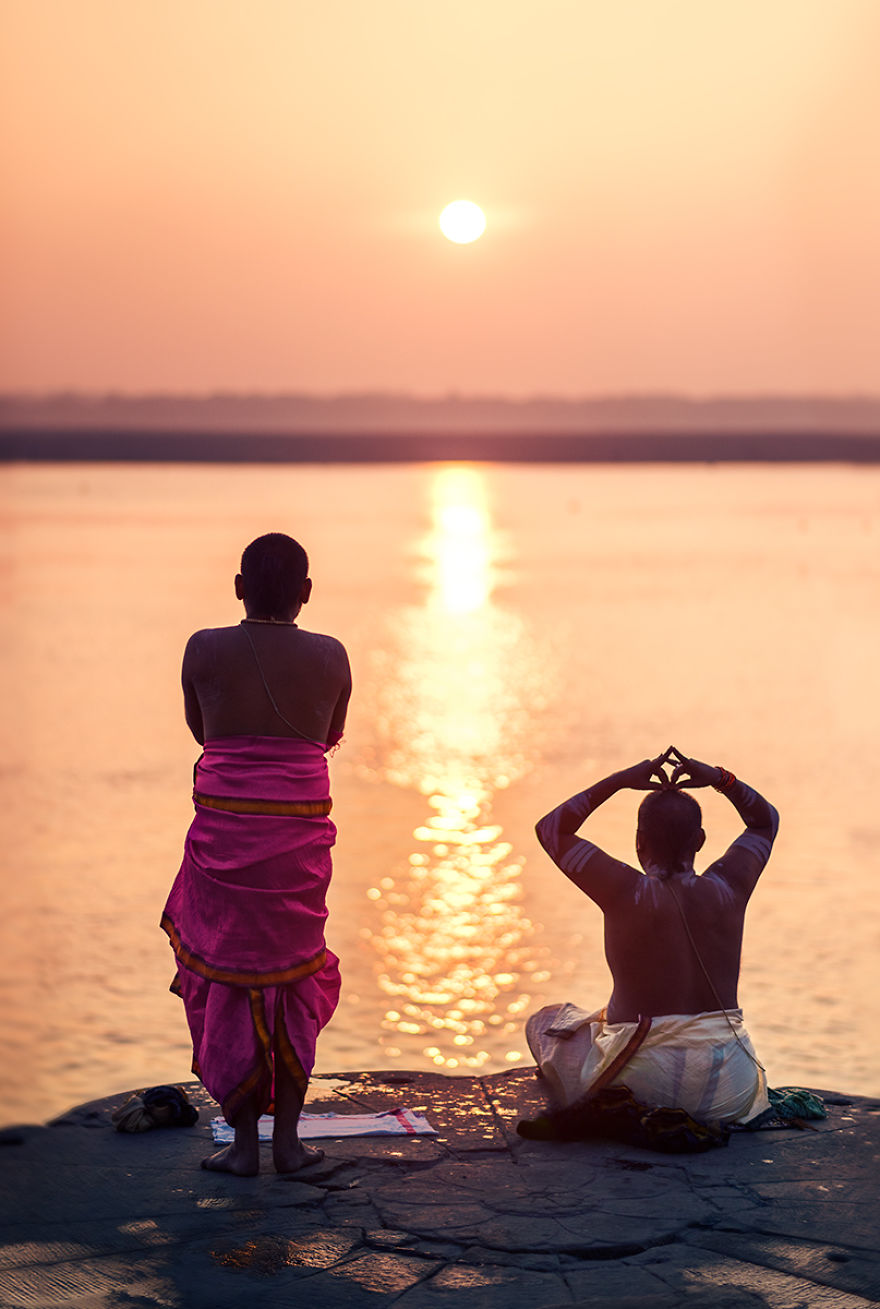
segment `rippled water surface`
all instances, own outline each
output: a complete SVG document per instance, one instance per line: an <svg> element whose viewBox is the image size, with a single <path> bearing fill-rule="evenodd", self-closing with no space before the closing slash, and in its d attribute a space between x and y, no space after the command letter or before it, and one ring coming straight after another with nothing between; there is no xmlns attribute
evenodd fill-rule
<svg viewBox="0 0 880 1309"><path fill-rule="evenodd" d="M183 724L178 661L192 629L237 621L232 582L242 545L265 530L288 530L309 548L316 588L302 625L337 634L349 647L356 685L345 742L331 762L338 838L328 938L343 960L344 1000L318 1045L319 1070L402 1067L467 1072L525 1062L524 1016L554 998L598 1007L608 996L600 913L557 872L534 841L534 819L574 791L669 744L734 769L781 809L782 832L747 919L740 1000L771 1081L877 1094L880 1066L871 1008L878 992L880 806L876 799L880 647L880 473L843 467L127 467L109 466L6 467L2 472L5 721L2 950L3 1120L40 1120L74 1102L138 1085L188 1078L190 1053L182 1007L168 992L172 955L157 925L190 815L191 766L199 751ZM591 820L591 835L620 857L632 859L636 795L623 793ZM709 862L739 830L724 799L703 791Z"/></svg>

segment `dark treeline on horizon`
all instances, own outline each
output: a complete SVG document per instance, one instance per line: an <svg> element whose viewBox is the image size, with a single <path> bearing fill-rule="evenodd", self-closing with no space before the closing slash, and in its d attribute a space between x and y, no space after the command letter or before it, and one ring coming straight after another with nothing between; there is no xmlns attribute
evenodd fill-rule
<svg viewBox="0 0 880 1309"><path fill-rule="evenodd" d="M857 464L880 464L880 435L769 432L639 433L633 432L536 434L481 432L432 432L371 434L331 433L253 433L71 429L0 428L0 462L256 463L325 464L454 462L514 463L610 463L843 462Z"/></svg>
<svg viewBox="0 0 880 1309"><path fill-rule="evenodd" d="M771 434L880 437L880 396L794 396L778 395L693 397L671 394L640 394L573 399L543 395L522 399L451 394L432 398L381 392L333 395L220 393L209 395L145 394L141 395L59 392L45 395L0 395L0 433L110 432L121 438L126 433L273 435L418 436L431 433L442 437L519 434L535 442L561 434L581 436L632 433L648 437Z"/></svg>

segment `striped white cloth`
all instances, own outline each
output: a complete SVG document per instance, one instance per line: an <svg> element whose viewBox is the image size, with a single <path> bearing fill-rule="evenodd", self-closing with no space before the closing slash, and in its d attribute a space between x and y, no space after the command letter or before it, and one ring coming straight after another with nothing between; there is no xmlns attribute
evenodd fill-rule
<svg viewBox="0 0 880 1309"><path fill-rule="evenodd" d="M682 1108L700 1121L746 1122L769 1107L765 1072L757 1060L739 1009L688 1015L655 1016L645 1040L611 1084L625 1086L644 1104ZM588 1093L593 1083L626 1045L638 1025L630 1022L607 1023L604 1009L590 1013L572 1004L548 1006L529 1018L526 1028L527 1041L537 1064L560 1104L570 1104Z"/></svg>
<svg viewBox="0 0 880 1309"><path fill-rule="evenodd" d="M373 1136L436 1135L437 1131L424 1116L404 1108L391 1111L363 1114L341 1114L332 1112L321 1114L302 1113L299 1122L298 1134L301 1139L340 1138ZM231 1143L234 1139L234 1130L222 1116L212 1118L211 1126L214 1142L218 1144ZM260 1141L271 1142L274 1128L274 1116L264 1114L258 1121Z"/></svg>

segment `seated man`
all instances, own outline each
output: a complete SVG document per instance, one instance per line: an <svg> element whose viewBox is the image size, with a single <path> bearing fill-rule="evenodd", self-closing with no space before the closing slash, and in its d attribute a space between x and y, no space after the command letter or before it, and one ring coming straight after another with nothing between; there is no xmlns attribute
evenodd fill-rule
<svg viewBox="0 0 880 1309"><path fill-rule="evenodd" d="M642 1103L684 1109L695 1119L723 1123L746 1122L769 1107L764 1070L755 1057L736 998L746 904L769 857L779 816L761 796L724 769L687 759L672 747L666 754L616 773L561 804L537 823L537 838L556 864L604 912L606 957L614 982L608 1007L591 1014L570 1004L550 1006L530 1017L526 1030L529 1046L557 1101L566 1106L605 1087L625 1085ZM576 833L591 812L622 788L650 791L639 808L636 847L643 872L612 858ZM700 806L682 788L711 786L727 797L744 821L746 831L699 877L692 861L705 842ZM670 780L663 771L665 764L674 768Z"/></svg>
<svg viewBox="0 0 880 1309"><path fill-rule="evenodd" d="M273 1155L277 1170L290 1173L321 1157L298 1140L298 1121L314 1059L317 1034L335 1012L340 986L337 957L325 946L326 898L334 839L326 753L341 738L351 686L347 654L337 639L301 630L295 620L312 592L305 550L288 536L271 532L245 549L234 587L246 613L239 625L195 632L186 646L182 674L186 722L204 751L195 768L195 815L187 836L183 861L161 919L178 961L174 988L183 999L194 1048L193 1068L235 1129L235 1143L203 1161L207 1168L250 1176L259 1169L258 1118L275 1099Z"/></svg>

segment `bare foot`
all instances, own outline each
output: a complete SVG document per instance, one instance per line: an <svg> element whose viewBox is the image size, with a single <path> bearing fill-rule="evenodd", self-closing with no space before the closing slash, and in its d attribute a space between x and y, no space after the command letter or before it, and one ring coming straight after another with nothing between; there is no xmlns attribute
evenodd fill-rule
<svg viewBox="0 0 880 1309"><path fill-rule="evenodd" d="M324 1160L324 1151L318 1148L305 1145L298 1141L291 1151L273 1148L273 1157L277 1173L292 1174L308 1168Z"/></svg>
<svg viewBox="0 0 880 1309"><path fill-rule="evenodd" d="M254 1155L251 1151L238 1149L235 1144L230 1144L214 1154L203 1159L200 1167L209 1171L225 1172L240 1176L256 1176L259 1171L259 1154Z"/></svg>

